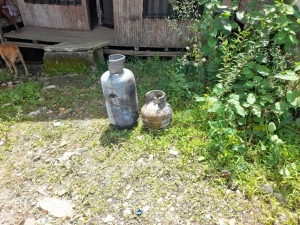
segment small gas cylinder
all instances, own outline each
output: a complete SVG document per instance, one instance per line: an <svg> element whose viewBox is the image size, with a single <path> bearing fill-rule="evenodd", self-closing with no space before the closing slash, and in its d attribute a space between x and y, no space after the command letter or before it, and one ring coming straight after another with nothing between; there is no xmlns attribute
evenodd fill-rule
<svg viewBox="0 0 300 225"><path fill-rule="evenodd" d="M161 129L165 128L171 123L172 119L172 110L171 106L166 102L165 92L158 90L154 90L149 92L146 94L146 104L141 108L143 124L149 128Z"/></svg>
<svg viewBox="0 0 300 225"><path fill-rule="evenodd" d="M129 70L124 67L125 60L125 56L120 54L109 55L108 64L109 70L104 73L101 77L101 82L103 93L105 98L105 102L109 120L111 124L112 124L118 128L130 128L135 125L138 118L138 103L136 87L135 78L133 73Z"/></svg>

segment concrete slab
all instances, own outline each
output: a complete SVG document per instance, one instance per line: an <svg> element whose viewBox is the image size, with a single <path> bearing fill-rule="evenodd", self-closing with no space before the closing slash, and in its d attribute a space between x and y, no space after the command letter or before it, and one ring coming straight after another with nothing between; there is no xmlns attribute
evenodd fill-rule
<svg viewBox="0 0 300 225"><path fill-rule="evenodd" d="M109 43L105 41L88 41L84 42L80 41L81 42L77 41L78 42L65 42L54 45L50 45L44 48L45 51L48 52L80 52L85 51L94 50L102 48L106 46L108 46Z"/></svg>
<svg viewBox="0 0 300 225"><path fill-rule="evenodd" d="M85 74L92 70L96 68L100 60L103 56L103 49L97 49L93 50L76 52L45 52L43 60L44 62L44 67L47 73L51 75L59 74L60 73L64 73L62 74L68 73Z"/></svg>

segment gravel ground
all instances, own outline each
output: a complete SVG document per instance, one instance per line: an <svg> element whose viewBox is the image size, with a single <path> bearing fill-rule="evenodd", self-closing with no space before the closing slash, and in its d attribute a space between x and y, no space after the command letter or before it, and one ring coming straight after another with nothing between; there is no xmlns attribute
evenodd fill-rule
<svg viewBox="0 0 300 225"><path fill-rule="evenodd" d="M0 224L7 225L23 224L27 225L42 224L170 224L197 224L206 225L264 224L271 213L277 215L271 224L286 224L287 217L284 212L274 212L272 207L281 203L269 195L247 199L240 188L232 190L226 188L226 182L221 176L209 174L209 164L196 164L189 161L182 167L182 158L171 142L164 151L156 149L156 143L159 139L159 134L153 140L148 131L141 128L141 120L136 128L126 131L117 131L110 126L106 115L103 100L92 101L92 107L100 111L99 116L89 115L90 111L85 109L91 104L83 105L78 111L56 110L41 108L39 117L24 122L8 123L6 132L0 133L0 152L3 152L0 167ZM46 82L50 85L54 84L60 86L59 78L47 78ZM81 83L80 79L69 76L69 84L75 86ZM64 81L63 88L67 87Z"/></svg>

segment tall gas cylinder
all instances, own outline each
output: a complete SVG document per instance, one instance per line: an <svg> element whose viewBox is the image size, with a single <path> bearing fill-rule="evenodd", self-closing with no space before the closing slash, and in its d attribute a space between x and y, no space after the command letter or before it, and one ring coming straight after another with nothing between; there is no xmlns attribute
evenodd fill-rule
<svg viewBox="0 0 300 225"><path fill-rule="evenodd" d="M120 54L109 55L108 62L108 70L101 77L101 82L103 93L105 98L105 102L109 120L111 124L121 129L133 127L136 123L139 115L137 93L136 88L136 84L134 74L128 69L124 68L125 56Z"/></svg>
<svg viewBox="0 0 300 225"><path fill-rule="evenodd" d="M166 97L164 92L159 90L154 90L147 93L146 94L146 104L141 108L143 124L149 128L162 129L168 127L172 120L172 109L170 105L166 102Z"/></svg>

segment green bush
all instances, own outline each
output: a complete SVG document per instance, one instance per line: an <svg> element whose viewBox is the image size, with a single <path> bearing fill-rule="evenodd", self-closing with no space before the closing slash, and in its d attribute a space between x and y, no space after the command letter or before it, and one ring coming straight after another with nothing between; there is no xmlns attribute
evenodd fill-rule
<svg viewBox="0 0 300 225"><path fill-rule="evenodd" d="M233 2L231 7L224 6L220 1L215 0L211 1L191 1L194 3L172 1L174 8L185 12L177 13L181 19L187 19L193 22L190 28L195 32L195 36L190 40L191 46L187 48L187 52L180 61L182 66L190 65L197 66L206 79L202 82L202 86L208 86L205 94L193 92L199 105L199 111L207 115L212 148L218 150L220 156L225 160L246 154L247 150L259 148L259 155L267 166L273 167L284 162L283 157L287 149L285 142L285 133L296 134L296 130L300 123L300 119L295 118L293 113L299 109L300 105L299 77L300 63L296 61L297 54L294 49L298 43L296 34L300 29L300 15L298 7L277 1L272 5L265 5L259 8L256 0L250 3L248 12L237 12L237 2ZM204 13L191 19L188 15L195 15L195 4L204 4ZM245 24L243 30L234 19L234 16Z"/></svg>

